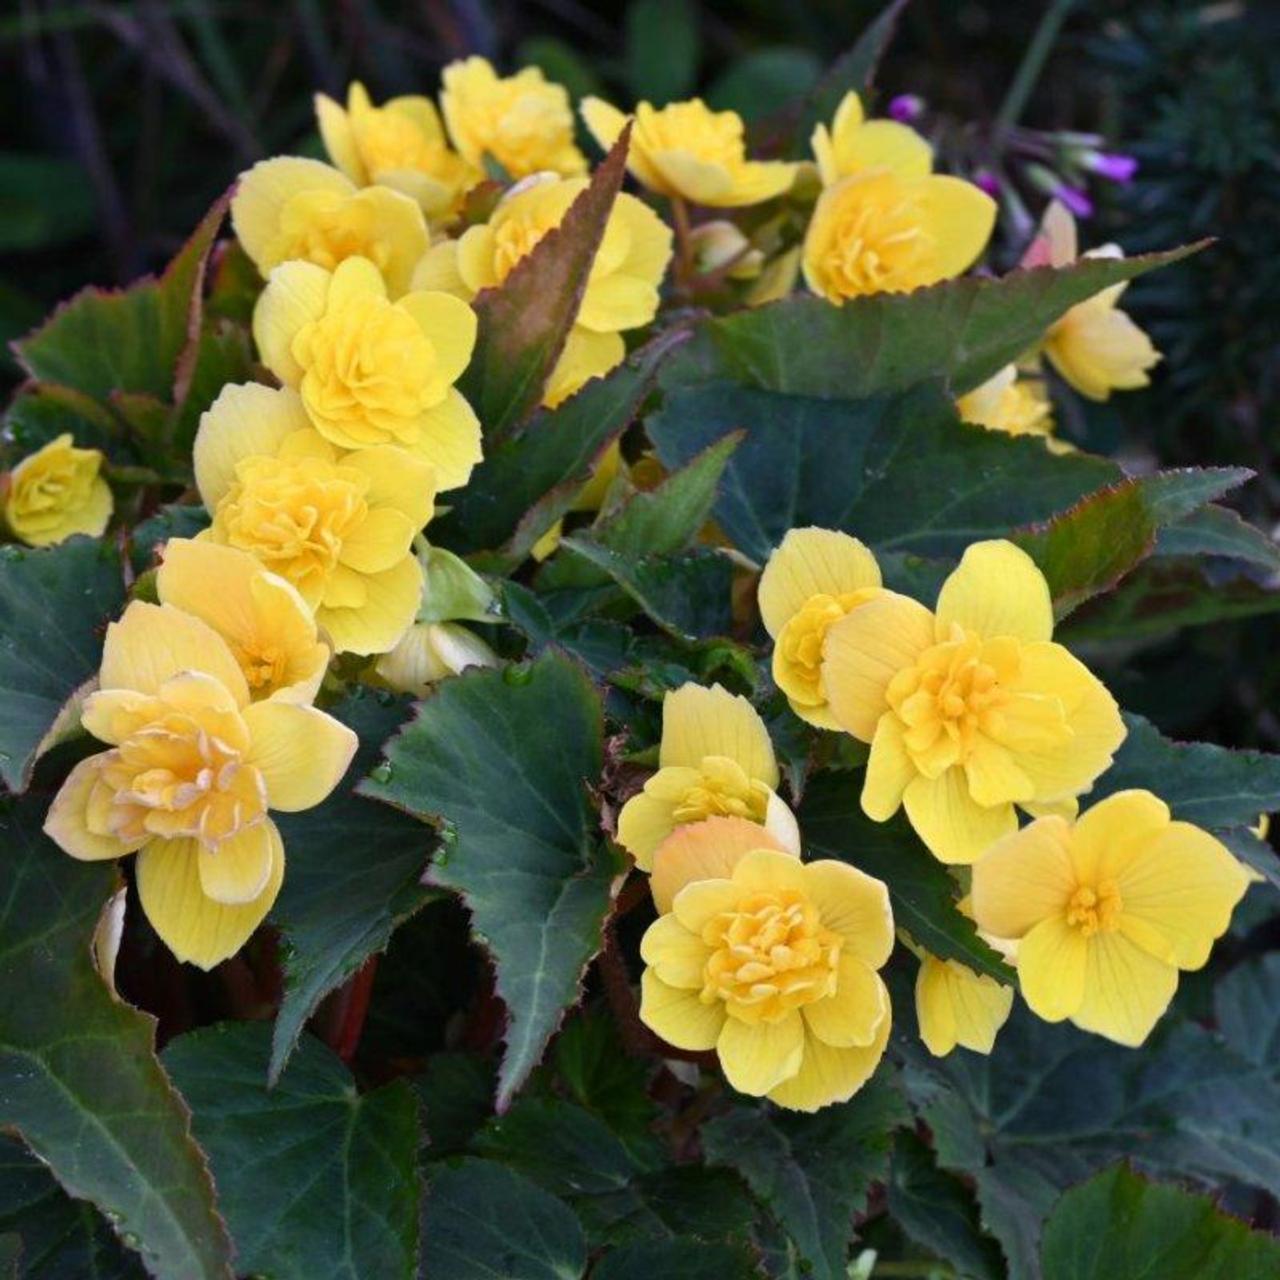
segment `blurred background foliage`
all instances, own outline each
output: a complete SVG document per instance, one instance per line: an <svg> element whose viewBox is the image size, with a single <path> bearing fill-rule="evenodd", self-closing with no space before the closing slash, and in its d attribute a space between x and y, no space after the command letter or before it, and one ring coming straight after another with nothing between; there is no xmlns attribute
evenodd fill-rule
<svg viewBox="0 0 1280 1280"><path fill-rule="evenodd" d="M777 123L881 9L881 0L591 2L581 0L137 0L133 3L18 0L0 16L0 338L13 338L83 283L119 284L163 263L234 174L262 155L320 152L310 109L313 90L341 96L351 78L363 78L377 100L398 92L434 92L442 65L474 51L505 69L534 62L573 92L659 102L696 93L745 115L763 146ZM1135 467L1238 463L1259 473L1236 499L1243 514L1269 532L1280 520L1280 304L1280 5L1242 0L1058 0L1016 5L978 0L911 0L878 77L882 98L912 92L927 104L925 121L948 167L970 170L990 159L994 122L1046 13L1061 23L1016 121L1029 129L1096 132L1141 163L1131 184L1092 183L1097 210L1083 230L1087 245L1116 240L1130 253L1215 236L1212 250L1135 285L1126 304L1167 355L1150 389L1064 414L1066 435ZM1204 627L1092 654L1124 704L1154 717L1167 731L1237 744L1280 745L1280 627L1268 617ZM1026 239L1007 220L994 265L1012 266ZM0 378L12 386L18 370L6 356ZM1045 197L1021 192L1034 217Z"/></svg>

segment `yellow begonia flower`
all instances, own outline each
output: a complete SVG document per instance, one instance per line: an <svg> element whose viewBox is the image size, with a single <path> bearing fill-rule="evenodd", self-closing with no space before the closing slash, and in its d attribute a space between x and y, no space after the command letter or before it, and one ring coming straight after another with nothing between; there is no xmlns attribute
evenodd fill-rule
<svg viewBox="0 0 1280 1280"><path fill-rule="evenodd" d="M890 169L872 169L844 178L824 190L816 205L803 243L802 268L810 290L833 302L880 292L905 292L958 276L978 259L990 238L996 214L996 202L974 185L954 177L935 175L907 176Z"/></svg>
<svg viewBox="0 0 1280 1280"><path fill-rule="evenodd" d="M201 420L194 445L195 481L214 522L200 537L250 553L297 589L338 652L379 653L392 649L414 619L421 601L422 571L411 550L413 538L432 516L435 487L433 468L420 456L386 445L341 454L311 427L299 396L293 391L252 384L227 386Z"/></svg>
<svg viewBox="0 0 1280 1280"><path fill-rule="evenodd" d="M155 581L160 604L172 606L201 619L220 635L238 662L253 700L276 698L288 701L311 702L319 688L330 657L329 647L318 640L316 621L307 603L291 584L268 569L250 553L209 541L174 538L165 544L162 562Z"/></svg>
<svg viewBox="0 0 1280 1280"><path fill-rule="evenodd" d="M993 842L1017 828L1016 804L1029 810L1072 805L1108 766L1126 731L1115 702L1104 686L1062 646L1052 643L1053 615L1048 584L1030 556L1006 540L972 544L941 589L935 614L912 599L886 590L829 627L823 647L823 680L832 713L843 728L871 747L862 797L863 810L876 821L886 821L903 805L912 826L936 857L947 863L974 863Z"/></svg>
<svg viewBox="0 0 1280 1280"><path fill-rule="evenodd" d="M526 68L509 77L500 77L486 59L475 56L446 65L442 74L441 104L448 131L459 153L476 168L482 168L486 155L494 159L511 178L519 179L544 171L574 177L587 171L586 159L574 144L574 121L568 93L563 86L547 81L539 67Z"/></svg>
<svg viewBox="0 0 1280 1280"><path fill-rule="evenodd" d="M1053 438L1052 408L1042 378L1035 376L1021 376L1016 365L1011 363L1003 367L989 379L956 401L957 412L964 421L1010 435L1037 435L1043 437L1047 446L1054 452L1068 451L1070 446Z"/></svg>
<svg viewBox="0 0 1280 1280"><path fill-rule="evenodd" d="M86 699L81 720L87 731L110 747L76 765L55 798L45 822L45 832L70 855L85 860L113 859L137 852L136 879L141 906L160 937L178 958L207 969L236 952L271 909L284 875L284 849L270 811L294 812L314 807L327 797L346 771L358 742L351 730L312 706L278 700L253 702L240 665L220 636L202 620L170 606L135 602L108 629L97 691Z"/></svg>
<svg viewBox="0 0 1280 1280"><path fill-rule="evenodd" d="M3 511L5 525L14 536L32 546L50 546L77 534L102 535L114 510L111 490L99 473L104 456L99 450L74 447L71 433L59 436L17 464L7 478Z"/></svg>
<svg viewBox="0 0 1280 1280"><path fill-rule="evenodd" d="M1210 834L1185 822L1171 821L1168 806L1148 791L1119 792L1087 810L1074 824L1056 816L1044 817L997 843L973 868L972 908L980 927L1019 941L1016 965L1022 994L1035 1014L1049 1021L1072 1020L1077 1026L1131 1047L1142 1044L1174 996L1180 969L1197 970L1207 962L1213 941L1224 933L1248 882L1237 860Z"/></svg>
<svg viewBox="0 0 1280 1280"><path fill-rule="evenodd" d="M274 269L254 311L253 332L264 363L288 387L298 390L313 427L329 442L346 450L393 444L422 456L434 466L440 490L463 486L482 456L480 425L473 410L453 384L467 366L475 344L477 320L470 306L451 294L414 290L392 303L378 268L366 259L353 256L332 272L306 262L288 262Z"/></svg>
<svg viewBox="0 0 1280 1280"><path fill-rule="evenodd" d="M449 148L436 108L428 97L406 96L390 99L380 109L373 106L363 85L356 81L349 86L346 109L323 94L316 95L315 106L319 129L331 160L356 186L379 184L401 192L415 200L432 220L444 220L457 211L466 192L484 176L480 170Z"/></svg>
<svg viewBox="0 0 1280 1280"><path fill-rule="evenodd" d="M917 1019L922 1040L933 1056L946 1056L958 1045L978 1053L989 1054L994 1046L996 1036L1010 1014L1013 996L1011 988L952 959L944 960L925 951L916 979L915 996Z"/></svg>
<svg viewBox="0 0 1280 1280"><path fill-rule="evenodd" d="M264 278L275 267L291 259L309 262L331 271L349 257L363 257L372 261L382 274L391 297L398 297L408 289L413 270L429 245L429 234L420 206L407 196L386 186L357 187L339 171L318 161L299 157L277 157L260 162L241 175L231 205L232 225L241 244Z"/></svg>
<svg viewBox="0 0 1280 1280"><path fill-rule="evenodd" d="M841 101L830 128L823 124L816 126L810 141L823 185L829 186L851 175L879 169L890 170L905 178L922 177L932 173L933 152L928 142L910 127L895 121L882 119L866 121L858 93L850 91Z"/></svg>
<svg viewBox="0 0 1280 1280"><path fill-rule="evenodd" d="M1043 342L1043 352L1066 381L1088 399L1106 401L1113 390L1137 389L1150 384L1149 370L1162 358L1146 334L1117 304L1128 284L1123 282L1106 289L1070 309L1051 326ZM1036 248L1036 262L1044 258L1055 267L1068 266L1079 258L1075 220L1069 210L1056 200L1047 209ZM1120 247L1109 245L1087 252L1083 257L1123 257Z"/></svg>
<svg viewBox="0 0 1280 1280"><path fill-rule="evenodd" d="M787 697L793 712L809 723L827 730L841 727L830 711L822 681L822 647L829 625L880 593L881 573L873 555L859 540L839 531L811 528L791 529L768 560L758 586L758 601L763 623L774 642L772 670L774 681Z"/></svg>
<svg viewBox="0 0 1280 1280"><path fill-rule="evenodd" d="M451 675L455 675L472 666L495 667L500 664L497 656L488 644L471 630L457 623L417 623L407 630L393 649L379 657L375 665L375 672L380 681L391 689L419 697L425 696L433 684Z"/></svg>
<svg viewBox="0 0 1280 1280"><path fill-rule="evenodd" d="M808 1112L849 1098L871 1075L883 1054L892 1019L888 992L877 971L888 959L895 939L886 886L843 862L829 860L803 864L792 854L759 847L722 860L731 866L709 868L709 878L690 879L675 895L671 907L644 934L641 1018L659 1037L679 1048L696 1051L715 1049L729 1083L742 1093L768 1097L781 1106Z"/></svg>
<svg viewBox="0 0 1280 1280"><path fill-rule="evenodd" d="M619 815L617 837L642 870L651 870L654 851L676 828L717 815L739 816L765 827L784 848L798 849L799 841L794 816L775 791L779 776L772 745L763 720L745 698L731 694L718 684L708 688L689 683L665 695L658 771L647 780L642 791L627 801Z"/></svg>
<svg viewBox="0 0 1280 1280"><path fill-rule="evenodd" d="M656 108L644 101L636 106L627 163L631 175L652 192L709 207L735 207L757 204L788 192L795 180L798 164L778 161L749 161L746 156L743 118L733 111L713 112L700 98ZM602 148L611 149L625 126L628 116L599 98L587 97L579 105L584 123Z"/></svg>

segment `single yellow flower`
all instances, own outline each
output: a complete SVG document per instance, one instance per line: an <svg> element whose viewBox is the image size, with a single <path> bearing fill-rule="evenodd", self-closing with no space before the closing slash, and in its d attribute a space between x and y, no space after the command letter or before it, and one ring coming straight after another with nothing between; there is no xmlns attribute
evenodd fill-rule
<svg viewBox="0 0 1280 1280"><path fill-rule="evenodd" d="M315 160L297 157L277 157L259 162L240 176L231 205L232 225L243 248L264 277L283 262L300 259L331 271L348 258L362 257L372 261L382 274L391 297L398 297L408 289L414 268L428 247L430 238L421 209L413 199L384 185L358 188L338 170Z"/></svg>
<svg viewBox="0 0 1280 1280"><path fill-rule="evenodd" d="M888 992L877 971L888 959L895 939L886 886L843 862L831 860L802 864L796 856L767 847L710 857L707 869L685 868L692 877L677 890L669 910L644 934L641 1020L668 1043L687 1050L714 1050L733 1088L795 1110L811 1111L848 1098L871 1076L883 1053L892 1020Z"/></svg>
<svg viewBox="0 0 1280 1280"><path fill-rule="evenodd" d="M299 396L293 391L252 384L227 386L201 420L194 446L196 482L214 522L200 538L248 552L297 589L338 652L381 653L392 649L416 616L422 592L421 568L412 551L412 540L432 516L435 486L432 466L419 456L385 444L342 454L312 428Z"/></svg>
<svg viewBox="0 0 1280 1280"><path fill-rule="evenodd" d="M378 184L398 190L416 201L431 220L446 220L456 213L466 192L482 178L483 172L449 148L437 110L429 98L413 95L390 99L380 108L373 106L363 85L355 81L349 86L346 109L323 94L316 95L315 106L319 129L331 160L357 187Z"/></svg>
<svg viewBox="0 0 1280 1280"><path fill-rule="evenodd" d="M1011 363L1003 367L988 380L956 401L956 410L964 421L1010 435L1037 435L1044 438L1047 446L1055 452L1066 450L1069 446L1053 437L1052 407L1041 376L1021 374L1016 365Z"/></svg>
<svg viewBox="0 0 1280 1280"><path fill-rule="evenodd" d="M872 553L857 539L841 532L810 527L790 530L768 560L758 586L758 601L763 623L774 642L772 670L774 681L787 697L794 713L817 727L836 730L841 727L829 709L822 678L822 648L829 625L880 593L881 573Z"/></svg>
<svg viewBox="0 0 1280 1280"><path fill-rule="evenodd" d="M1051 327L1043 342L1043 351L1062 377L1086 398L1106 401L1114 390L1138 389L1150 383L1149 371L1162 357L1143 330L1117 304L1128 283L1119 283L1074 306ZM1079 260L1076 224L1070 210L1055 200L1045 213L1034 259L1060 268ZM1119 246L1109 245L1084 253L1084 257L1124 257Z"/></svg>
<svg viewBox="0 0 1280 1280"><path fill-rule="evenodd" d="M740 816L767 828L777 842L787 849L798 849L799 839L793 814L776 793L779 775L771 741L762 719L747 700L716 685L708 688L689 683L665 695L658 771L647 780L642 791L627 801L619 816L617 837L643 871L651 870L654 851L678 827L718 815Z"/></svg>
<svg viewBox="0 0 1280 1280"><path fill-rule="evenodd" d="M209 969L238 950L272 907L284 875L284 849L270 811L297 812L323 802L345 773L358 743L352 731L314 707L275 699L253 702L241 666L220 636L204 622L171 606L134 602L107 632L98 690L87 698L81 719L87 731L110 747L76 765L55 798L45 822L46 833L70 855L85 860L113 859L137 852L136 879L141 906L159 935L179 959Z"/></svg>
<svg viewBox="0 0 1280 1280"><path fill-rule="evenodd" d="M77 534L102 535L113 513L113 500L110 488L100 474L103 455L99 450L74 447L72 434L66 432L22 460L11 470L4 491L4 523L14 536L32 546L50 546Z"/></svg>
<svg viewBox="0 0 1280 1280"><path fill-rule="evenodd" d="M906 176L889 168L860 171L826 188L817 202L803 243L802 268L810 290L833 302L880 292L906 292L960 275L979 258L993 232L996 202L970 182L942 175Z"/></svg>
<svg viewBox="0 0 1280 1280"><path fill-rule="evenodd" d="M262 359L285 386L297 389L313 426L327 441L346 450L393 444L424 457L434 467L441 490L462 486L482 456L480 425L473 410L453 384L467 366L475 344L477 320L470 306L450 294L415 290L392 302L378 268L366 258L348 258L332 272L306 262L288 262L274 269L254 311L253 331Z"/></svg>
<svg viewBox="0 0 1280 1280"><path fill-rule="evenodd" d="M627 167L635 178L652 192L709 207L736 207L756 204L784 194L792 187L799 165L788 162L747 160L743 119L733 111L713 112L700 98L656 108L644 101L636 106ZM586 126L603 149L611 148L626 125L627 115L597 97L584 98L579 108Z"/></svg>
<svg viewBox="0 0 1280 1280"><path fill-rule="evenodd" d="M1070 1018L1077 1026L1129 1046L1141 1045L1169 1004L1177 987L1179 970L1198 970L1207 962L1213 941L1224 933L1249 881L1235 858L1212 835L1190 824L1171 820L1167 805L1148 791L1119 792L1092 807L1073 824L1057 816L1044 817L997 843L973 868L973 911L981 928L1019 941L1016 965L1022 994L1035 1014L1051 1022Z"/></svg>
<svg viewBox="0 0 1280 1280"><path fill-rule="evenodd" d="M379 657L375 665L375 673L381 683L394 690L422 697L439 681L473 666L496 667L500 663L492 648L474 632L458 623L416 623L407 630L393 649Z"/></svg>
<svg viewBox="0 0 1280 1280"><path fill-rule="evenodd" d="M574 121L568 93L563 86L547 81L539 67L526 68L509 77L500 77L486 59L475 56L446 65L442 74L441 104L448 130L457 150L471 165L481 170L486 156L493 158L511 178L520 179L543 171L574 177L587 171L587 161L574 143Z"/></svg>
<svg viewBox="0 0 1280 1280"><path fill-rule="evenodd" d="M247 552L203 540L173 538L166 543L155 583L159 600L207 623L224 641L239 664L253 701L269 698L308 703L315 698L331 655L328 646L319 641L314 613L291 583L265 568L261 561Z"/></svg>
<svg viewBox="0 0 1280 1280"><path fill-rule="evenodd" d="M933 155L931 147L923 137L907 125L895 121L882 119L866 121L859 94L850 90L841 101L830 128L823 124L816 126L810 141L823 185L829 186L848 176L874 170L890 170L905 178L925 177L932 172Z"/></svg>
<svg viewBox="0 0 1280 1280"><path fill-rule="evenodd" d="M988 1054L992 1051L997 1034L1009 1016L1012 1006L1013 992L1011 988L952 959L944 960L925 951L917 974L915 993L917 1020L922 1040L933 1056L946 1056L958 1045L977 1053Z"/></svg>
<svg viewBox="0 0 1280 1280"><path fill-rule="evenodd" d="M1107 690L1066 648L1052 642L1053 616L1048 583L1029 556L1007 541L973 543L941 589L935 614L912 599L886 590L829 627L823 647L824 682L832 713L843 728L872 747L861 799L864 811L877 822L889 819L902 804L914 829L936 857L947 863L973 863L997 840L1017 828L1016 804L1031 811L1057 805L1069 810L1107 766L1126 733L1117 706Z"/></svg>

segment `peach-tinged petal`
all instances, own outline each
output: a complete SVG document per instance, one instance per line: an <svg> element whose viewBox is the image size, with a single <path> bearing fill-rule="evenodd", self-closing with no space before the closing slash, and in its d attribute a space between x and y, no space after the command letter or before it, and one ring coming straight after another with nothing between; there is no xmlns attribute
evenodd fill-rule
<svg viewBox="0 0 1280 1280"><path fill-rule="evenodd" d="M704 1004L695 991L671 986L663 981L649 968L642 974L640 1018L660 1038L677 1048L693 1051L708 1050L715 1047L726 1019L722 1003Z"/></svg>
<svg viewBox="0 0 1280 1280"><path fill-rule="evenodd" d="M841 935L851 953L875 970L886 964L894 944L894 925L887 887L883 882L843 862L827 859L807 864L804 868L804 887L809 900L819 909L823 926Z"/></svg>
<svg viewBox="0 0 1280 1280"><path fill-rule="evenodd" d="M837 596L881 585L881 574L874 556L861 541L843 532L813 527L791 529L768 560L758 586L758 599L761 616L770 635L776 638L786 624L812 596L819 594Z"/></svg>
<svg viewBox="0 0 1280 1280"><path fill-rule="evenodd" d="M716 1044L717 1053L726 1078L732 1087L750 1096L761 1096L796 1073L800 1066L805 1040L804 1022L799 1012L792 1010L777 1022L745 1023L731 1015L726 1018Z"/></svg>
<svg viewBox="0 0 1280 1280"><path fill-rule="evenodd" d="M206 622L175 608L134 600L119 620L108 627L99 679L101 689L125 689L155 695L167 680L182 672L200 672L215 678L227 691L238 707L249 702L249 693L242 670L223 639Z"/></svg>
<svg viewBox="0 0 1280 1280"><path fill-rule="evenodd" d="M837 1048L827 1045L811 1032L807 1031L800 1071L770 1091L769 1098L780 1106L809 1113L830 1104L848 1100L869 1079L881 1060L891 1029L892 1016L884 1016L873 1043L865 1047Z"/></svg>
<svg viewBox="0 0 1280 1280"><path fill-rule="evenodd" d="M751 779L762 782L771 789L777 787L779 778L773 747L763 720L745 698L731 694L717 683L709 688L689 683L666 695L663 706L663 731L660 749L660 764L698 768L706 756L723 756L737 763Z"/></svg>
<svg viewBox="0 0 1280 1280"><path fill-rule="evenodd" d="M684 927L673 914L659 917L647 930L641 942L641 959L667 984L675 987L700 990L704 983L704 969L709 953L706 945L701 938Z"/></svg>
<svg viewBox="0 0 1280 1280"><path fill-rule="evenodd" d="M91 691L83 702L80 718L81 727L93 737L111 745L117 745L134 732L153 722L165 709L165 705L156 696L125 689Z"/></svg>
<svg viewBox="0 0 1280 1280"><path fill-rule="evenodd" d="M904 729L901 721L895 714L882 715L876 727L870 750L861 798L862 810L875 821L884 822L894 815L901 805L904 792L917 775L917 769L904 745Z"/></svg>
<svg viewBox="0 0 1280 1280"><path fill-rule="evenodd" d="M879 719L888 706L884 693L896 672L913 665L920 654L934 643L934 617L926 608L908 597L887 591L857 608L827 629L823 647L823 685L833 714L846 730L864 742L872 742Z"/></svg>
<svg viewBox="0 0 1280 1280"><path fill-rule="evenodd" d="M1046 579L1028 554L1007 540L992 540L969 545L958 566L944 582L936 608L939 641L949 639L953 623L984 638L1011 636L1028 641L1049 641L1053 631L1052 601Z"/></svg>
<svg viewBox="0 0 1280 1280"><path fill-rule="evenodd" d="M1046 1021L1055 1022L1076 1015L1085 997L1090 948L1102 934L1087 940L1080 930L1068 924L1064 915L1055 915L1043 920L1032 928L1020 942L1017 960L1017 969L1022 993L1031 1010Z"/></svg>
<svg viewBox="0 0 1280 1280"><path fill-rule="evenodd" d="M263 362L286 386L297 387L303 379L303 370L293 355L292 344L300 330L323 315L330 288L331 274L323 268L304 261L287 261L271 270L266 287L255 305L252 323L253 336Z"/></svg>
<svg viewBox="0 0 1280 1280"><path fill-rule="evenodd" d="M904 791L903 804L912 826L936 858L950 864L970 864L975 862L997 841L1017 829L1017 818L1012 802L984 807L973 798L963 766L952 766L936 778L916 777Z"/></svg>
<svg viewBox="0 0 1280 1280"><path fill-rule="evenodd" d="M1070 1015L1077 1026L1134 1048L1143 1043L1173 998L1178 980L1177 968L1154 957L1119 933L1099 933L1090 940L1081 1003ZM1019 972L1024 963L1020 953Z"/></svg>
<svg viewBox="0 0 1280 1280"><path fill-rule="evenodd" d="M1000 938L1019 939L1044 919L1064 913L1077 883L1071 855L1071 828L1063 818L1052 816L1040 819L996 842L973 867L971 904L974 918L982 930Z"/></svg>
<svg viewBox="0 0 1280 1280"><path fill-rule="evenodd" d="M44 823L44 831L63 851L80 860L93 861L119 858L133 852L145 842L146 836L131 843L90 828L90 813L95 789L101 786L100 773L104 758L100 753L79 762L68 775L52 802Z"/></svg>
<svg viewBox="0 0 1280 1280"><path fill-rule="evenodd" d="M364 587L364 597L357 607L331 606L327 599L317 612L317 620L328 634L337 652L349 652L364 655L387 652L393 648L413 621L421 602L422 570L414 556L406 556L398 565L386 571L359 578Z"/></svg>
<svg viewBox="0 0 1280 1280"><path fill-rule="evenodd" d="M269 808L286 812L306 810L322 802L343 778L358 745L358 738L348 727L314 707L269 700L248 706L242 714L252 736L248 762L258 768L266 784Z"/></svg>
<svg viewBox="0 0 1280 1280"><path fill-rule="evenodd" d="M272 861L270 875L260 894L251 902L232 905L222 904L207 896L201 887L198 842L192 839L154 840L139 852L136 865L139 898L146 916L163 941L180 961L189 962L207 971L240 949L264 918L277 897L284 873L284 849L274 824L268 820L263 824L270 834Z"/></svg>
<svg viewBox="0 0 1280 1280"><path fill-rule="evenodd" d="M840 958L835 992L803 1007L802 1014L810 1032L825 1044L840 1048L869 1045L873 1043L882 1021L889 1016L888 992L878 975L858 957L846 952Z"/></svg>
<svg viewBox="0 0 1280 1280"><path fill-rule="evenodd" d="M197 856L197 866L201 888L206 896L221 904L238 905L255 901L269 881L274 864L274 847L279 838L270 822L262 821L220 842L214 850L201 844Z"/></svg>
<svg viewBox="0 0 1280 1280"><path fill-rule="evenodd" d="M735 865L747 852L762 848L775 848L787 853L766 829L743 818L714 816L703 821L679 827L660 843L653 854L650 890L659 913L669 912L675 896L685 885L698 880L730 878ZM665 811L667 822L671 813L668 806Z"/></svg>
<svg viewBox="0 0 1280 1280"><path fill-rule="evenodd" d="M253 455L274 455L285 440L296 432L309 429L309 420L300 398L295 391L252 383L225 386L209 409L202 415L193 446L195 477L202 501L211 512L235 483L237 464Z"/></svg>

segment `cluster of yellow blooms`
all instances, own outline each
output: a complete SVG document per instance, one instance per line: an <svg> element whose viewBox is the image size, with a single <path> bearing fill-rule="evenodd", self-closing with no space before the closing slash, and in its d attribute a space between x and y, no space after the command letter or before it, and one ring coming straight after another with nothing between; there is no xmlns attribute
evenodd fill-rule
<svg viewBox="0 0 1280 1280"><path fill-rule="evenodd" d="M1052 635L1052 606L1046 580L1027 554L1006 540L973 544L943 586L934 610L883 587L875 557L856 539L839 531L793 529L770 558L758 584L760 614L773 642L772 675L798 716L819 727L848 733L871 747L860 803L870 819L885 822L900 808L933 856L956 869L958 908L973 918L982 937L1015 965L1023 997L1034 1012L1136 1046L1146 1038L1174 995L1180 970L1202 968L1249 883L1249 874L1217 839L1189 824L1172 820L1167 806L1148 791L1119 792L1079 815L1079 800L1107 768L1126 731L1111 694ZM619 814L618 839L649 873L660 917L645 935L642 1019L669 1043L690 1050L714 1049L734 1087L807 1111L850 1096L873 1070L886 1042L891 1010L877 970L888 958L894 930L885 886L838 861L801 862L796 820L775 792L779 774L765 725L749 703L718 688L685 686L665 698L659 768ZM934 957L903 934L904 944L920 958L915 1000L921 1035L931 1052L989 1051L1012 1006L1012 990L952 959ZM1019 830L1017 807L1034 819Z"/></svg>
<svg viewBox="0 0 1280 1280"><path fill-rule="evenodd" d="M416 622L424 574L415 546L440 494L463 487L482 456L482 427L457 386L476 345L475 295L499 284L563 217L589 181L567 93L530 68L505 79L473 57L445 69L440 104L415 95L377 105L354 83L344 105L318 96L318 124L332 164L286 155L243 173L231 207L237 238L266 281L252 317L255 346L277 385L227 385L203 417L194 444L195 483L212 522L195 540L171 539L156 577L157 604L136 599L108 630L96 689L83 704L83 726L107 748L76 766L53 803L45 829L73 857L102 860L137 853L137 890L147 916L177 957L209 968L238 949L272 906L284 874L284 849L271 813L315 806L339 783L357 746L353 733L312 704L334 654L375 658L377 679L420 694L431 680L494 655L467 630ZM803 528L789 533L759 581L759 610L773 642L773 676L801 719L870 744L862 807L878 821L902 809L929 849L972 881L963 908L1014 963L1034 1011L1137 1044L1170 1001L1179 969L1201 966L1246 883L1230 854L1146 793L1117 794L1076 820L1077 803L1108 765L1125 732L1113 699L1084 666L1053 641L1049 589L1031 560L1007 542L971 546L932 609L883 588L874 555L847 534ZM750 704L722 689L687 686L666 697L659 769L621 811L617 837L650 876L660 916L645 936L642 1018L671 1045L716 1052L733 1086L804 1110L850 1096L874 1070L888 1039L892 1011L880 974L895 941L886 886L838 860L805 863L766 727ZM774 262L773 295L788 292L798 275L829 302L931 284L964 273L986 249L996 205L972 183L934 173L931 147L904 124L868 119L852 93L812 139L819 194L802 243ZM728 220L689 225L686 204L729 210L785 196L802 166L747 157L742 119L695 101L636 108L627 165L642 188L669 201L697 265L747 278L764 270L763 254ZM642 199L623 193L611 212L572 330L543 397L553 406L624 359L624 335L653 321L673 249L672 231ZM113 508L98 454L60 436L8 476L3 513L9 532L36 546L106 529ZM1143 384L1157 353L1115 304L1118 288L1072 309L1044 338L1042 354L1086 396ZM990 1049L1013 993L958 963L920 953L919 1022L931 1050ZM995 429L1048 436L1050 407L1038 386L1012 365L959 402L963 416ZM1059 264L1076 258L1074 225L1055 206L1032 258ZM623 113L592 97L580 104L586 127L607 148L626 125ZM483 218L467 196L493 172L511 184Z"/></svg>

